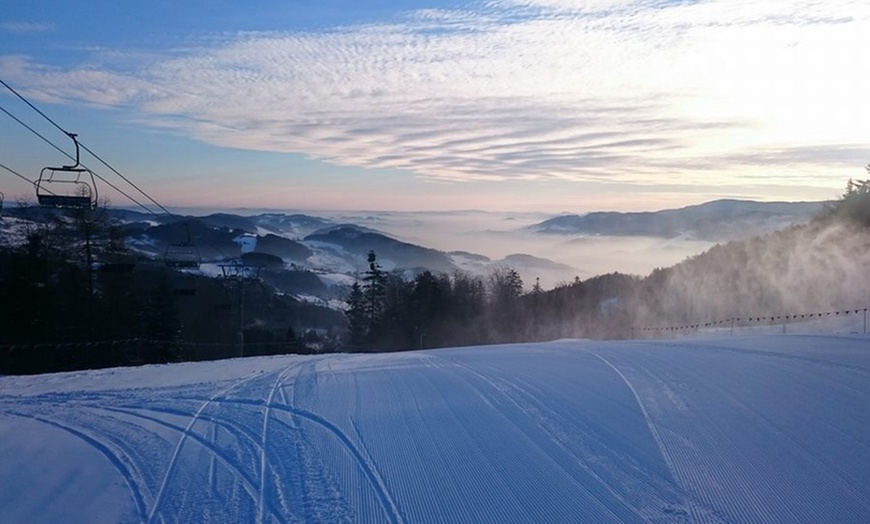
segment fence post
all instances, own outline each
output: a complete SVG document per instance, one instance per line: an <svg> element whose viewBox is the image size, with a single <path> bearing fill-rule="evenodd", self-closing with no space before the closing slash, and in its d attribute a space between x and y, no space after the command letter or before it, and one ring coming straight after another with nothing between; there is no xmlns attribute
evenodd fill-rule
<svg viewBox="0 0 870 524"><path fill-rule="evenodd" d="M730 336L734 337L734 331L735 319L733 316L731 319Z"/></svg>

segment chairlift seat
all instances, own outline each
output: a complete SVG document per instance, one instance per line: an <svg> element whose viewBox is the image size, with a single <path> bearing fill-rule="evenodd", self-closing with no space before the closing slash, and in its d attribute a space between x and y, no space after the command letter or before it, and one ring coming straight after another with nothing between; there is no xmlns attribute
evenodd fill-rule
<svg viewBox="0 0 870 524"><path fill-rule="evenodd" d="M167 258L165 261L165 265L170 268L181 269L194 269L199 268L201 264L198 260L192 259L187 260Z"/></svg>
<svg viewBox="0 0 870 524"><path fill-rule="evenodd" d="M52 207L87 209L95 209L98 199L97 189L94 173L80 164L80 149L76 134L66 132L67 136L73 140L75 147L75 164L58 167L46 167L41 170L38 178L35 183L37 199L41 206Z"/></svg>
<svg viewBox="0 0 870 524"><path fill-rule="evenodd" d="M37 196L39 205L46 207L66 208L85 209L90 209L93 205L90 196L46 194L38 194Z"/></svg>
<svg viewBox="0 0 870 524"><path fill-rule="evenodd" d="M219 264L224 278L228 280L239 280L258 281L262 267L235 262L234 263L224 264Z"/></svg>
<svg viewBox="0 0 870 524"><path fill-rule="evenodd" d="M93 172L82 167L64 166L62 167L47 167L42 169L36 184L36 191L38 203L42 206L49 207L85 209L92 209L96 207L97 198ZM90 183L84 179L90 178Z"/></svg>
<svg viewBox="0 0 870 524"><path fill-rule="evenodd" d="M175 244L168 246L164 255L164 263L166 267L178 269L198 269L201 264L201 257L198 250L194 244L187 243Z"/></svg>

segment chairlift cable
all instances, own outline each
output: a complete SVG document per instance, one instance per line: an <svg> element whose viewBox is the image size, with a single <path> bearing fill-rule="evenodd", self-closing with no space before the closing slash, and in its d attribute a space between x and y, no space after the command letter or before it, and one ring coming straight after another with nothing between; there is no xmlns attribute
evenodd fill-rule
<svg viewBox="0 0 870 524"><path fill-rule="evenodd" d="M5 165L1 163L0 164L0 168L2 168L14 175L18 177L35 186L35 182L31 180Z"/></svg>
<svg viewBox="0 0 870 524"><path fill-rule="evenodd" d="M71 160L76 160L74 157L40 133L4 108L0 105L0 110L21 125L41 139L49 145ZM95 177L151 214L158 217L161 216L149 208L118 187L107 180L96 172L91 171ZM65 134L69 135L65 130ZM88 167L81 164L86 168ZM30 182L35 185L32 181Z"/></svg>
<svg viewBox="0 0 870 524"><path fill-rule="evenodd" d="M172 213L143 190L122 174L85 145L79 142L79 145L105 166L126 182L149 200L160 209L168 215L174 218L179 218Z"/></svg>
<svg viewBox="0 0 870 524"><path fill-rule="evenodd" d="M180 218L172 213L143 190L82 143L78 142L81 147L144 196L160 209L173 218ZM11 86L0 78L0 83L22 101L64 134L69 135L71 134L43 112ZM0 106L0 109L19 123L44 140L71 159L71 156L37 132L32 128ZM129 199L155 216L160 216L112 184L96 173L94 173L99 179Z"/></svg>
<svg viewBox="0 0 870 524"><path fill-rule="evenodd" d="M180 220L180 217L171 212L95 153L86 146L79 142L78 144L100 162L153 203L170 217ZM0 83L22 101L55 127L69 137L70 133L48 116L2 79L0 77ZM155 212L129 195L125 192L105 179L105 178L94 172L94 176L154 216L159 217L159 214ZM1 110L36 135L72 160L74 160L73 157L47 139L31 127L10 113L0 105ZM211 246L226 257L231 258L223 250L215 246Z"/></svg>
<svg viewBox="0 0 870 524"><path fill-rule="evenodd" d="M160 204L149 195L133 183L83 144L79 143L79 145L135 189L138 191L159 208L171 216L175 216ZM71 134L43 112L11 86L0 78L0 83L27 105L64 134L68 136ZM96 173L93 173L96 177L138 205L158 217L158 215L129 195L112 184ZM48 142L51 143L30 127L1 107L4 112ZM57 149L63 152L59 147L52 145ZM73 158L64 152L71 159Z"/></svg>
<svg viewBox="0 0 870 524"><path fill-rule="evenodd" d="M68 135L69 133L53 120L40 110L33 104L8 84L0 78L0 83L15 95L21 100L63 133Z"/></svg>
<svg viewBox="0 0 870 524"><path fill-rule="evenodd" d="M0 168L4 169L10 173L22 179L36 187L36 183L12 169L5 165L0 162ZM57 195L49 189L44 189L44 191L52 195Z"/></svg>

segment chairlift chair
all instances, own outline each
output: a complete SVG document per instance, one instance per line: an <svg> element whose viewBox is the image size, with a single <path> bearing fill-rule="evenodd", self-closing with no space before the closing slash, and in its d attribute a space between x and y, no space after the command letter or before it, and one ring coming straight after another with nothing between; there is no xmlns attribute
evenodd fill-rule
<svg viewBox="0 0 870 524"><path fill-rule="evenodd" d="M235 261L231 263L223 264L219 264L224 278L230 280L253 281L258 281L260 277L261 266L250 265Z"/></svg>
<svg viewBox="0 0 870 524"><path fill-rule="evenodd" d="M94 173L88 169L80 165L80 154L76 134L68 133L69 137L73 140L76 150L75 164L58 167L46 167L42 169L35 184L38 204L45 207L85 209L95 209L97 202L97 189Z"/></svg>
<svg viewBox="0 0 870 524"><path fill-rule="evenodd" d="M178 269L198 269L201 264L201 257L198 249L195 245L185 241L184 243L172 244L167 247L164 256L164 262L167 267Z"/></svg>
<svg viewBox="0 0 870 524"><path fill-rule="evenodd" d="M180 243L170 244L166 249L164 255L164 262L167 267L175 269L198 269L201 264L201 256L198 248L191 241L189 223L183 223L186 234L186 240Z"/></svg>

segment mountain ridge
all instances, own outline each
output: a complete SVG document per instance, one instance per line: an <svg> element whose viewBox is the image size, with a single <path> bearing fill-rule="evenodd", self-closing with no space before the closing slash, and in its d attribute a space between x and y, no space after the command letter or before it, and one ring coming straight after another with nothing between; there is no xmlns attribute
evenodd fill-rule
<svg viewBox="0 0 870 524"><path fill-rule="evenodd" d="M523 231L535 234L574 237L561 245L562 251L547 253L555 259L546 258L519 238L517 245L505 245L497 257L466 250L441 250L426 246L424 241L416 243L402 240L402 236L374 229L363 224L305 214L272 212L246 216L217 212L200 217L150 215L141 211L118 208L106 208L110 217L120 222L120 229L134 251L151 259L162 260L168 246L188 242L198 247L202 261L215 263L242 255L238 239L246 236L256 240L253 251L281 257L289 268L311 270L323 275L353 275L365 269L367 253L374 250L384 269L416 272L427 270L443 273L462 271L483 275L496 266L508 266L519 271L529 284L540 276L548 287L558 282L571 281L575 276L596 274L575 260L569 265L561 263L578 248L570 243L594 236L669 238L700 238L717 242L735 240L770 232L807 221L824 207L824 202L768 202L722 199L676 209L626 213L611 211L598 211L580 215L557 216L520 230L482 231L478 234L503 237ZM32 207L5 209L4 216L43 221L49 210ZM11 219L1 226L5 239L10 239Z"/></svg>
<svg viewBox="0 0 870 524"><path fill-rule="evenodd" d="M561 215L530 226L526 229L536 233L569 235L574 234L625 236L643 236L663 238L676 238L682 236L711 241L721 241L736 240L767 233L796 224L807 222L823 210L827 202L766 202L731 199L721 199L684 207L655 211L633 212L599 211L582 214Z"/></svg>

